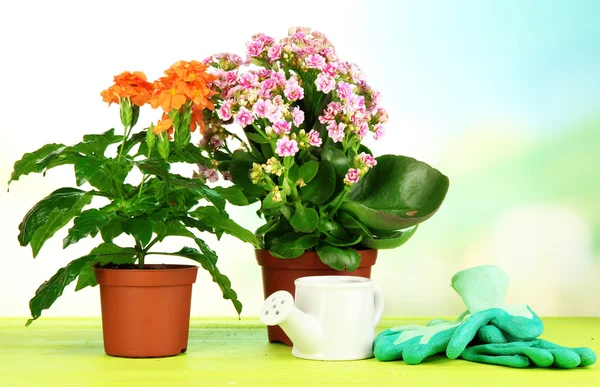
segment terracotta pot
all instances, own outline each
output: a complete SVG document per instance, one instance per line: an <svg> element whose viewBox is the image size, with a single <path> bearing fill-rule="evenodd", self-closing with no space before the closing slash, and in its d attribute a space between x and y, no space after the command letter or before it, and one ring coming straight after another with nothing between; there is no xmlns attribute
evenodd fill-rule
<svg viewBox="0 0 600 387"><path fill-rule="evenodd" d="M290 259L282 259L272 256L268 250L254 250L258 263L262 268L263 287L265 299L273 293L279 290L286 290L295 296L295 288L294 281L301 277L323 275L349 275L370 278L371 274L371 267L375 264L377 257L377 250L357 250L361 256L360 266L352 272L335 270L326 265L321 261L316 252L307 252L298 258ZM292 347L292 342L279 326L268 326L268 337L270 342L280 342Z"/></svg>
<svg viewBox="0 0 600 387"><path fill-rule="evenodd" d="M124 357L160 357L177 355L186 351L188 342L192 287L197 275L198 267L185 265L146 265L144 270L95 268L96 280L100 286L103 332L105 352L109 355Z"/></svg>

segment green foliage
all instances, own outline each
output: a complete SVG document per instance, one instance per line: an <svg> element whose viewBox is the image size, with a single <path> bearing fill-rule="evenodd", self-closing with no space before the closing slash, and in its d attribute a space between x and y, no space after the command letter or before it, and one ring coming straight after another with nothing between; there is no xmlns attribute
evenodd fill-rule
<svg viewBox="0 0 600 387"><path fill-rule="evenodd" d="M42 311L49 308L63 292L66 286L77 280L76 290L96 285L93 267L110 264L115 266L137 264L143 269L146 256L150 254L175 255L190 258L207 270L223 292L223 297L232 301L236 311L241 312L242 306L228 278L217 269L217 255L196 233L209 232L221 237L224 232L249 243L258 248L264 248L262 240L230 219L226 211L226 202L244 206L250 203L249 196L237 186L211 189L200 180L187 177L170 172L170 163L202 164L210 165L211 161L192 143L189 128L191 117L189 105L172 114L176 129L172 141L165 131L155 136L151 128L132 133L132 127L137 121L140 108L122 99L121 118L125 126L124 136L116 135L114 128L102 134L85 135L82 142L71 146L60 144L48 144L34 152L25 154L15 165L9 183L31 173L43 173L52 168L67 164L73 165L75 182L79 188L61 188L51 193L35 205L25 216L19 227L18 241L24 246L30 245L34 256L38 255L45 242L71 222L71 226L63 237L63 249L87 237L95 238L100 233L103 241L87 255L73 260L40 286L30 303L32 317L27 324L40 317ZM183 236L193 239L199 250L186 247L176 252L155 252L152 247L169 236ZM135 168L143 174L142 180L136 185L124 183ZM130 247L122 247L113 243L118 236L130 241ZM115 157L106 156L111 146L118 151ZM96 204L95 198L108 203L101 207ZM206 200L210 206L197 207L202 200Z"/></svg>

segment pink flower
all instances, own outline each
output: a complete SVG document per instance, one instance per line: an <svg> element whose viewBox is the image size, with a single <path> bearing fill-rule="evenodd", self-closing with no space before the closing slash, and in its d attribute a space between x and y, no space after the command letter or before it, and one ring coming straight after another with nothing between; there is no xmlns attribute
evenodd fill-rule
<svg viewBox="0 0 600 387"><path fill-rule="evenodd" d="M222 78L227 84L231 84L236 82L237 78L237 71L233 70L234 71L228 71L224 74Z"/></svg>
<svg viewBox="0 0 600 387"><path fill-rule="evenodd" d="M284 91L284 94L288 100L293 101L303 99L304 95L304 91L303 90L295 79L290 79L286 84Z"/></svg>
<svg viewBox="0 0 600 387"><path fill-rule="evenodd" d="M315 84L318 91L321 91L326 94L332 91L335 87L335 79L332 77L324 73L320 73L317 77L315 81Z"/></svg>
<svg viewBox="0 0 600 387"><path fill-rule="evenodd" d="M333 102L329 103L326 109L323 113L319 118L320 123L325 124L326 124L335 119L335 116L341 112L342 108L341 104L338 102Z"/></svg>
<svg viewBox="0 0 600 387"><path fill-rule="evenodd" d="M296 127L298 127L304 122L305 116L303 111L302 111L298 106L293 109L292 113L292 117L293 123Z"/></svg>
<svg viewBox="0 0 600 387"><path fill-rule="evenodd" d="M387 122L389 118L386 110L382 108L378 108L376 114L375 113L375 118L379 123L383 123Z"/></svg>
<svg viewBox="0 0 600 387"><path fill-rule="evenodd" d="M346 126L344 123L339 123L338 125L335 121L331 121L327 127L328 132L329 136L332 140L335 143L340 142L344 139L345 133L344 135L344 130Z"/></svg>
<svg viewBox="0 0 600 387"><path fill-rule="evenodd" d="M224 171L223 173L222 171L222 175L224 179L224 180L228 181L232 181L232 177L230 171Z"/></svg>
<svg viewBox="0 0 600 387"><path fill-rule="evenodd" d="M289 134L291 130L291 123L283 119L276 121L273 125L273 131L277 134L279 135L283 133L288 134Z"/></svg>
<svg viewBox="0 0 600 387"><path fill-rule="evenodd" d="M268 78L271 76L272 70L268 69L261 69L257 71L257 73L258 77L263 79Z"/></svg>
<svg viewBox="0 0 600 387"><path fill-rule="evenodd" d="M244 74L240 77L239 84L243 87L247 89L254 87L258 82L258 76L254 73L249 72Z"/></svg>
<svg viewBox="0 0 600 387"><path fill-rule="evenodd" d="M281 120L283 115L281 109L279 105L270 100L266 100L265 102L266 108L265 118L266 118L273 123L278 122L276 121Z"/></svg>
<svg viewBox="0 0 600 387"><path fill-rule="evenodd" d="M224 121L228 121L232 116L231 106L233 102L232 100L227 100L222 103L222 104L217 113L220 119Z"/></svg>
<svg viewBox="0 0 600 387"><path fill-rule="evenodd" d="M265 117L267 113L267 105L265 101L261 98L254 103L252 110L255 113L257 117Z"/></svg>
<svg viewBox="0 0 600 387"><path fill-rule="evenodd" d="M249 110L244 107L241 107L238 113L235 118L235 122L243 127L245 127L250 124L254 121L252 114Z"/></svg>
<svg viewBox="0 0 600 387"><path fill-rule="evenodd" d="M377 107L380 103L381 97L381 91L376 91L373 91L371 95L371 102L373 107Z"/></svg>
<svg viewBox="0 0 600 387"><path fill-rule="evenodd" d="M352 90L351 85L345 82L339 82L337 86L337 94L341 99L345 99L349 98L352 94Z"/></svg>
<svg viewBox="0 0 600 387"><path fill-rule="evenodd" d="M377 164L377 162L372 155L370 155L364 152L363 152L358 155L364 164L367 168L371 168Z"/></svg>
<svg viewBox="0 0 600 387"><path fill-rule="evenodd" d="M323 72L328 75L334 78L337 73L338 68L338 64L335 62L329 62L331 63L327 63L322 69Z"/></svg>
<svg viewBox="0 0 600 387"><path fill-rule="evenodd" d="M250 57L258 57L263 51L264 47L264 43L259 40L255 40L257 41L252 41L247 43L247 52Z"/></svg>
<svg viewBox="0 0 600 387"><path fill-rule="evenodd" d="M359 181L360 175L360 170L358 169L350 168L344 178L344 183L348 185L352 185Z"/></svg>
<svg viewBox="0 0 600 387"><path fill-rule="evenodd" d="M219 177L218 172L216 169L207 169L205 173L204 172L204 177L208 179L209 182L214 182L218 181Z"/></svg>
<svg viewBox="0 0 600 387"><path fill-rule="evenodd" d="M274 44L268 51L268 58L271 62L276 60L280 58L282 46L278 44Z"/></svg>
<svg viewBox="0 0 600 387"><path fill-rule="evenodd" d="M358 127L358 129L356 133L358 138L360 140L364 139L368 132L368 125L366 122L362 122Z"/></svg>
<svg viewBox="0 0 600 387"><path fill-rule="evenodd" d="M298 144L295 140L291 140L286 136L285 136L277 141L276 146L276 152L280 157L293 156L299 151Z"/></svg>
<svg viewBox="0 0 600 387"><path fill-rule="evenodd" d="M262 33L258 33L260 34L257 34L252 37L253 39L261 42L265 45L268 45L273 43L274 41L275 40L271 37Z"/></svg>
<svg viewBox="0 0 600 387"><path fill-rule="evenodd" d="M374 129L374 138L377 140L381 138L384 134L384 129L382 124L380 123L381 124L377 124Z"/></svg>
<svg viewBox="0 0 600 387"><path fill-rule="evenodd" d="M210 139L210 143L213 147L218 149L218 148L222 147L223 143L223 142L220 137L215 135Z"/></svg>
<svg viewBox="0 0 600 387"><path fill-rule="evenodd" d="M322 142L322 140L318 132L314 130L311 130L308 134L308 141L310 145L315 146L321 146Z"/></svg>
<svg viewBox="0 0 600 387"><path fill-rule="evenodd" d="M306 66L309 68L314 68L321 69L325 64L325 58L318 54L310 54L306 59Z"/></svg>

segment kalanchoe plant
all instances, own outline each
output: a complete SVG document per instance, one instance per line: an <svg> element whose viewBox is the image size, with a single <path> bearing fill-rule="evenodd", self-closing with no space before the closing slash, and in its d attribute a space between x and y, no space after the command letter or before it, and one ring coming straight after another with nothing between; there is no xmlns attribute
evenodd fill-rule
<svg viewBox="0 0 600 387"><path fill-rule="evenodd" d="M144 268L145 258L151 254L185 257L199 263L219 286L225 299L230 299L239 314L242 307L230 282L217 268L217 254L196 234L207 231L220 237L225 232L261 248L262 244L253 234L230 219L225 209L226 200L239 206L249 202L237 187L211 189L198 179L186 177L170 172L170 163L200 164L212 168L211 160L201 155L199 149L191 143L191 133L198 125L203 129L201 113L214 108L209 98L215 93L206 86L216 78L207 73L205 64L193 61L176 63L165 72L165 76L151 84L141 72L125 72L114 78L115 84L101 93L105 102L119 104L123 135L116 135L114 128L102 134L85 135L82 142L72 146L48 144L16 162L9 182L31 173L43 173L52 168L67 164L73 165L77 188L62 188L53 192L36 204L27 214L20 225L18 239L21 245L30 245L35 258L47 240L73 220L73 224L63 241L64 249L84 238L101 234L103 241L88 254L72 261L39 287L30 303L32 317L28 325L53 304L67 285L77 279L76 291L96 284L93 267L106 265ZM141 106L147 104L164 109L163 118L156 124L134 133ZM152 248L169 236L189 237L197 247L186 247L174 252L158 252ZM131 247L118 246L113 239L122 234L132 237ZM137 184L128 183L128 175L136 170L143 175Z"/></svg>
<svg viewBox="0 0 600 387"><path fill-rule="evenodd" d="M273 255L283 258L294 258L314 248L323 262L336 269L354 270L359 264L360 257L356 249L370 248L381 249L398 247L413 235L418 224L432 216L441 205L449 185L448 178L427 164L408 157L389 155L374 158L371 152L362 142L367 137L381 138L389 115L380 105L380 93L369 86L357 65L339 59L334 48L324 35L306 28L291 28L288 36L278 41L263 34L254 35L247 45L247 61L233 54L218 54L206 59L217 79L212 82L214 111L204 110L206 129L200 147L251 201L261 200L259 214L267 221L256 232ZM240 126L243 130L244 140L235 132Z"/></svg>

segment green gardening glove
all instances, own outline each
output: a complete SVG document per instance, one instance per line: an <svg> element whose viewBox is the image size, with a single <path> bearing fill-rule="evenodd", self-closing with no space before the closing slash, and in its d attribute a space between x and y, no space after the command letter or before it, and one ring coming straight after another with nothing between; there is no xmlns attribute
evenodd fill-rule
<svg viewBox="0 0 600 387"><path fill-rule="evenodd" d="M380 333L376 338L374 342L374 356L381 361L403 360L408 364L414 365L422 362L425 358L445 351L452 336L464 318L464 314L453 322L449 322L441 320L433 320L427 326L411 325L406 325L388 329Z"/></svg>
<svg viewBox="0 0 600 387"><path fill-rule="evenodd" d="M543 333L543 323L528 305L505 305L505 297L509 282L507 274L497 266L485 265L460 271L452 277L452 286L462 299L471 314L466 321L457 328L448 344L446 355L451 359L458 358L470 342L474 339L481 327L491 324L519 340L533 340Z"/></svg>
<svg viewBox="0 0 600 387"><path fill-rule="evenodd" d="M529 341L521 341L494 326L489 325L481 328L478 332L477 337L484 344L466 348L461 355L463 359L475 362L500 365L518 368L524 368L533 365L540 367L572 368L589 366L596 362L598 356L590 349L585 347L575 348L564 347L541 339L537 339Z"/></svg>

